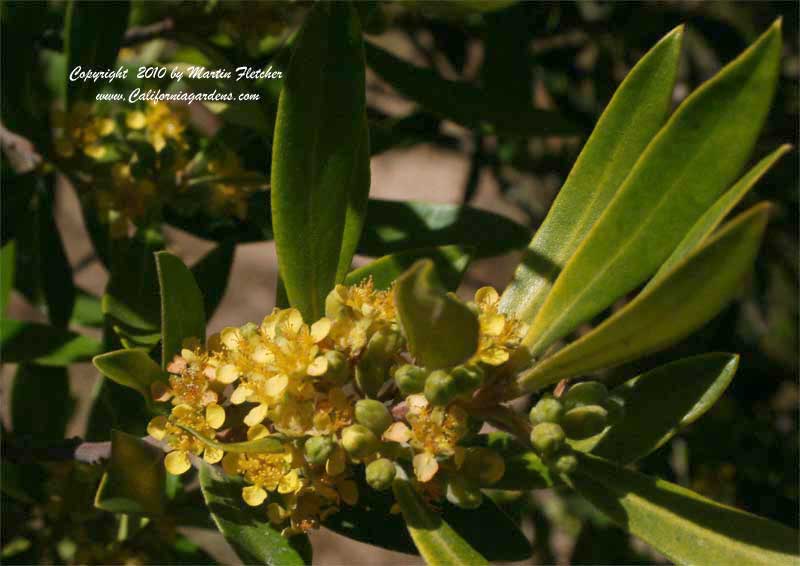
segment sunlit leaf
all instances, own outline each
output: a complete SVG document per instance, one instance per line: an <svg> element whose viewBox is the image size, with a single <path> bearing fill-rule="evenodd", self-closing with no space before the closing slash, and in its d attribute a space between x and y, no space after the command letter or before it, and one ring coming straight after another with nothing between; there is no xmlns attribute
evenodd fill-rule
<svg viewBox="0 0 800 566"><path fill-rule="evenodd" d="M471 259L470 253L462 247L456 246L444 246L435 248L426 248L396 253L379 258L368 264L350 272L345 279L344 284L353 285L371 276L376 289L388 289L400 275L413 265L417 260L427 258L433 261L436 274L447 290L455 291L458 287Z"/></svg>
<svg viewBox="0 0 800 566"><path fill-rule="evenodd" d="M46 366L64 366L78 362L87 361L103 350L101 344L94 340L71 331L37 323L5 319L0 322L2 330L2 337L0 343L0 357L7 363L16 363L31 362Z"/></svg>
<svg viewBox="0 0 800 566"><path fill-rule="evenodd" d="M133 389L142 394L145 399L150 400L152 396L150 390L151 384L157 381L166 381L167 375L158 364L151 359L146 350L140 349L126 349L106 353L93 358L92 363L102 374L119 384Z"/></svg>

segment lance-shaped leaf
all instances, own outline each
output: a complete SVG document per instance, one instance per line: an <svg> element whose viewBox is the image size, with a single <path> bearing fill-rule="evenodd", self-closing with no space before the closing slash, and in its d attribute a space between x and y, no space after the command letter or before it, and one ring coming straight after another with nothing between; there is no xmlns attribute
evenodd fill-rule
<svg viewBox="0 0 800 566"><path fill-rule="evenodd" d="M348 285L354 285L371 276L375 289L388 289L400 275L408 269L418 260L428 258L433 262L436 274L447 290L455 291L458 287L469 264L471 257L467 249L457 246L442 246L442 247L411 250L381 257L368 264L349 273L343 282Z"/></svg>
<svg viewBox="0 0 800 566"><path fill-rule="evenodd" d="M284 445L279 438L268 436L247 441L228 443L219 442L200 433L189 427L178 424L180 428L191 434L208 446L231 453L274 453L284 450Z"/></svg>
<svg viewBox="0 0 800 566"><path fill-rule="evenodd" d="M71 318L69 324L98 328L103 326L104 318L101 301L99 298L79 288L76 296Z"/></svg>
<svg viewBox="0 0 800 566"><path fill-rule="evenodd" d="M204 311L206 316L209 320L224 297L234 259L236 245L234 241L227 240L222 242L192 266L191 270L195 280L200 288L204 302Z"/></svg>
<svg viewBox="0 0 800 566"><path fill-rule="evenodd" d="M730 189L723 194L699 219L648 283L645 289L651 287L662 277L678 262L689 254L711 234L749 191L776 162L791 149L791 145L785 144L761 160Z"/></svg>
<svg viewBox="0 0 800 566"><path fill-rule="evenodd" d="M271 180L272 218L280 271L291 304L299 309L306 320L315 320L323 315L325 297L336 282L345 276L360 230L360 220L367 196L368 148L366 139L363 43L357 13L350 3L319 3L310 11L294 43L294 50L280 96L273 148Z"/></svg>
<svg viewBox="0 0 800 566"><path fill-rule="evenodd" d="M729 223L690 256L679 263L653 287L645 291L593 330L518 377L520 391L531 391L570 377L617 365L668 346L691 333L717 314L740 289L741 281L752 265L768 219L769 205L765 202L743 213Z"/></svg>
<svg viewBox="0 0 800 566"><path fill-rule="evenodd" d="M243 480L227 476L218 468L203 462L200 469L200 484L207 507L217 527L245 564L262 564L274 566L303 566L311 563L311 548L306 535L297 535L290 538L283 537L277 529L269 522L265 509L250 508L242 501L242 488L246 486Z"/></svg>
<svg viewBox="0 0 800 566"><path fill-rule="evenodd" d="M135 390L142 394L148 402L151 398L150 387L155 381L167 381L167 373L155 362L151 359L146 350L142 349L123 349L96 356L91 360L95 367L104 375L117 383Z"/></svg>
<svg viewBox="0 0 800 566"><path fill-rule="evenodd" d="M538 109L527 106L515 106L487 104L486 93L478 87L465 82L450 81L441 77L433 70L415 66L400 59L374 44L366 43L365 50L369 66L396 90L442 118L448 119L470 128L488 127L500 134L531 136L536 135L572 134L580 132L576 126L555 111Z"/></svg>
<svg viewBox="0 0 800 566"><path fill-rule="evenodd" d="M70 396L70 386L69 375L66 367L48 367L30 364L20 364L15 374L11 394L11 422L14 433L19 438L30 437L30 441L35 444L61 441L65 437L67 425L75 407L74 399Z"/></svg>
<svg viewBox="0 0 800 566"><path fill-rule="evenodd" d="M71 331L47 325L30 322L5 319L0 322L2 329L0 341L0 358L7 363L17 363L30 362L46 366L65 366L73 363L86 361L103 350L99 342Z"/></svg>
<svg viewBox="0 0 800 566"><path fill-rule="evenodd" d="M547 215L530 244L510 284L502 296L501 309L523 320L532 320L562 269L609 203L646 147L662 126L668 115L680 57L683 27L679 27L668 34L645 55L628 74L605 109Z"/></svg>
<svg viewBox="0 0 800 566"><path fill-rule="evenodd" d="M482 258L503 254L526 246L530 240L530 230L508 218L486 211L466 206L410 201L403 202L372 199L368 203L367 221L357 252L363 255L377 257L413 249L446 245L458 245L475 247L474 258Z"/></svg>
<svg viewBox="0 0 800 566"><path fill-rule="evenodd" d="M642 283L657 270L693 225L737 176L749 156L772 99L779 70L781 47L781 22L777 22L741 55L687 98L649 145L606 209L562 271L532 323L524 342L533 356L539 356L553 343Z"/></svg>
<svg viewBox="0 0 800 566"><path fill-rule="evenodd" d="M466 360L475 353L478 345L479 324L476 315L463 303L453 296L448 294L436 278L433 260L420 260L397 280L394 297L399 319L408 342L409 350L419 364L432 369L454 366Z"/></svg>
<svg viewBox="0 0 800 566"><path fill-rule="evenodd" d="M648 543L677 564L747 564L768 566L797 564L800 535L794 530L774 522L715 502L677 485L623 468L596 457L579 453L579 465L571 480L577 491L618 525Z"/></svg>
<svg viewBox="0 0 800 566"><path fill-rule="evenodd" d="M167 252L157 252L156 259L161 298L162 365L164 369L172 358L180 352L184 339L197 338L201 343L205 343L205 318L202 295L191 272L179 258Z"/></svg>
<svg viewBox="0 0 800 566"><path fill-rule="evenodd" d="M487 560L482 556L457 534L442 518L437 515L424 503L407 478L397 477L393 483L393 492L403 515L409 532L420 554L429 566L438 565L468 564L472 565L488 564Z"/></svg>
<svg viewBox="0 0 800 566"><path fill-rule="evenodd" d="M588 452L623 465L627 465L648 455L709 410L722 395L735 375L739 359L738 355L723 353L711 353L679 360L659 367L629 380L613 390L612 394L624 402L624 417L601 434L573 444L574 448Z"/></svg>
<svg viewBox="0 0 800 566"><path fill-rule="evenodd" d="M64 31L67 76L64 77L66 94L70 103L79 98L88 99L103 83L79 81L70 81L69 74L78 65L84 70L100 70L114 67L120 45L127 26L130 4L128 0L106 3L98 3L75 0L70 0L67 7Z"/></svg>
<svg viewBox="0 0 800 566"><path fill-rule="evenodd" d="M107 470L103 476L95 497L95 506L100 509L117 513L142 513L156 515L163 513L164 507L166 478L162 450L136 436L117 430L112 430L111 439L111 455Z"/></svg>
<svg viewBox="0 0 800 566"><path fill-rule="evenodd" d="M0 248L0 317L4 317L12 288L14 283L15 252L15 243L12 239Z"/></svg>

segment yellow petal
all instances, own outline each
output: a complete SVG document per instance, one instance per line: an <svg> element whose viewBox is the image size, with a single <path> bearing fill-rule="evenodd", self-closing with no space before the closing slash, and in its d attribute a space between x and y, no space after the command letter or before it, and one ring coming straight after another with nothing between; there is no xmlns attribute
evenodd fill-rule
<svg viewBox="0 0 800 566"><path fill-rule="evenodd" d="M248 426L254 426L261 423L265 419L267 415L268 409L268 405L260 404L249 411L249 412L244 419L244 423Z"/></svg>
<svg viewBox="0 0 800 566"><path fill-rule="evenodd" d="M250 506L258 506L263 503L267 496L267 492L257 485L253 485L242 488L242 499Z"/></svg>
<svg viewBox="0 0 800 566"><path fill-rule="evenodd" d="M292 470L280 480L278 487L278 492L282 494L293 493L302 485L297 470Z"/></svg>
<svg viewBox="0 0 800 566"><path fill-rule="evenodd" d="M219 429L224 424L226 415L224 408L216 403L211 403L205 407L205 419L209 426L214 429Z"/></svg>
<svg viewBox="0 0 800 566"><path fill-rule="evenodd" d="M163 135L159 133L153 133L151 137L151 142L156 152L161 152L166 145L166 141Z"/></svg>
<svg viewBox="0 0 800 566"><path fill-rule="evenodd" d="M402 443L407 443L411 437L411 431L408 426L401 422L394 422L383 432L383 439L388 441Z"/></svg>
<svg viewBox="0 0 800 566"><path fill-rule="evenodd" d="M244 385L239 385L232 393L230 398L231 404L238 405L244 403L247 399L252 393L252 390L248 387Z"/></svg>
<svg viewBox="0 0 800 566"><path fill-rule="evenodd" d="M169 453L165 458L165 467L168 472L173 475L180 475L188 471L191 466L191 464L188 453L183 450L177 450Z"/></svg>
<svg viewBox="0 0 800 566"><path fill-rule="evenodd" d="M272 397L278 397L285 391L288 385L288 376L281 374L268 379L265 385L265 393Z"/></svg>
<svg viewBox="0 0 800 566"><path fill-rule="evenodd" d="M195 353L191 349L185 348L184 347L181 351L181 357L182 357L189 363L196 361L197 361L197 357Z"/></svg>
<svg viewBox="0 0 800 566"><path fill-rule="evenodd" d="M358 501L358 489L356 483L351 480L346 480L341 482L337 485L339 493L343 501L349 505L354 506Z"/></svg>
<svg viewBox="0 0 800 566"><path fill-rule="evenodd" d="M146 125L146 118L143 112L136 111L131 113L127 114L126 119L126 127L137 130L144 128Z"/></svg>
<svg viewBox="0 0 800 566"><path fill-rule="evenodd" d="M490 336L497 336L501 334L505 326L505 316L498 314L485 314L481 316L481 330L483 334Z"/></svg>
<svg viewBox="0 0 800 566"><path fill-rule="evenodd" d="M114 121L108 118L104 118L99 120L97 124L97 130L101 136L106 136L113 132L116 126Z"/></svg>
<svg viewBox="0 0 800 566"><path fill-rule="evenodd" d="M195 410L191 405L185 404L181 404L176 406L172 410L171 415L177 419L184 419L191 416Z"/></svg>
<svg viewBox="0 0 800 566"><path fill-rule="evenodd" d="M477 290L475 297L475 302L480 305L487 306L492 306L499 301L499 296L496 290L488 285Z"/></svg>
<svg viewBox="0 0 800 566"><path fill-rule="evenodd" d="M86 155L94 159L101 159L106 153L106 146L98 144L93 144L85 147L83 150Z"/></svg>
<svg viewBox="0 0 800 566"><path fill-rule="evenodd" d="M311 376L318 376L323 375L327 371L328 365L328 361L326 357L322 356L317 356L314 360L307 368L307 374Z"/></svg>
<svg viewBox="0 0 800 566"><path fill-rule="evenodd" d="M248 441L256 440L268 436L270 433L268 428L262 424L256 424L248 429L247 433L247 437Z"/></svg>
<svg viewBox="0 0 800 566"><path fill-rule="evenodd" d="M239 369L233 364L226 364L216 369L216 379L224 384L228 384L232 383L238 379L240 375Z"/></svg>
<svg viewBox="0 0 800 566"><path fill-rule="evenodd" d="M427 452L423 452L413 457L413 466L416 477L419 481L424 483L430 481L436 474L439 468L436 458L431 454Z"/></svg>
<svg viewBox="0 0 800 566"><path fill-rule="evenodd" d="M509 359L509 353L504 349L494 347L496 348L490 348L480 353L480 360L487 364L495 366L501 365Z"/></svg>
<svg viewBox="0 0 800 566"><path fill-rule="evenodd" d="M205 461L211 464L214 464L218 462L222 459L224 455L224 451L222 449L206 446L203 455Z"/></svg>
<svg viewBox="0 0 800 566"><path fill-rule="evenodd" d="M253 352L250 357L255 362L260 364L264 364L272 362L274 360L274 356L269 349L262 345L259 345L254 348Z"/></svg>
<svg viewBox="0 0 800 566"><path fill-rule="evenodd" d="M157 416L150 421L147 426L147 431L150 436L157 440L161 440L165 437L166 433L166 426L168 422L167 417L163 416Z"/></svg>
<svg viewBox="0 0 800 566"><path fill-rule="evenodd" d="M428 406L428 402L425 396L418 394L407 396L406 403L410 411L414 412L418 412Z"/></svg>
<svg viewBox="0 0 800 566"><path fill-rule="evenodd" d="M324 339L328 334L330 330L333 322L329 319L324 317L312 324L310 331L312 339L315 343L317 343Z"/></svg>
<svg viewBox="0 0 800 566"><path fill-rule="evenodd" d="M221 342L224 346L230 350L234 351L238 349L239 342L241 338L241 334L238 328L232 327L225 327L220 333L220 338Z"/></svg>

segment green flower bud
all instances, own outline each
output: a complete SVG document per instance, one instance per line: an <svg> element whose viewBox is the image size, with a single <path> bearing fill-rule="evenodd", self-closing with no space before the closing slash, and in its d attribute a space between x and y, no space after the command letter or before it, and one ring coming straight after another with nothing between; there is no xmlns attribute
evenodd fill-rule
<svg viewBox="0 0 800 566"><path fill-rule="evenodd" d="M541 398L531 410L529 414L531 424L535 425L546 422L557 423L561 420L564 410L562 403L558 400L549 395Z"/></svg>
<svg viewBox="0 0 800 566"><path fill-rule="evenodd" d="M325 378L337 385L342 385L346 383L350 376L349 365L344 354L334 350L330 350L323 355L326 357L328 364L328 368L325 374Z"/></svg>
<svg viewBox="0 0 800 566"><path fill-rule="evenodd" d="M474 365L468 366L457 366L449 372L454 381L460 395L465 395L470 394L482 385L485 374L484 370L480 366Z"/></svg>
<svg viewBox="0 0 800 566"><path fill-rule="evenodd" d="M553 423L540 423L533 427L530 438L532 444L535 450L542 455L547 456L554 454L559 451L564 444L565 438L565 433L560 425Z"/></svg>
<svg viewBox="0 0 800 566"><path fill-rule="evenodd" d="M603 405L608 397L608 392L606 387L603 383L596 381L589 381L575 384L570 387L561 400L564 406L565 412L574 408L592 405Z"/></svg>
<svg viewBox="0 0 800 566"><path fill-rule="evenodd" d="M608 413L608 424L613 426L620 422L624 417L625 410L624 405L624 400L618 396L609 396L604 406Z"/></svg>
<svg viewBox="0 0 800 566"><path fill-rule="evenodd" d="M388 377L388 370L394 355L401 349L403 338L397 329L382 329L374 334L370 339L363 355L356 367L356 382L365 395L372 397L376 396L380 388Z"/></svg>
<svg viewBox="0 0 800 566"><path fill-rule="evenodd" d="M505 463L502 457L493 450L483 447L470 447L465 450L464 459L462 469L466 477L475 482L481 486L488 486L492 485L501 479L505 472Z"/></svg>
<svg viewBox="0 0 800 566"><path fill-rule="evenodd" d="M573 453L566 451L564 453L560 454L556 457L554 466L557 471L564 474L570 474L578 467L578 459Z"/></svg>
<svg viewBox="0 0 800 566"><path fill-rule="evenodd" d="M431 373L428 377L425 383L424 392L425 396L430 403L434 405L441 406L447 405L457 397L459 393L458 388L454 380L450 374L443 370L438 370Z"/></svg>
<svg viewBox="0 0 800 566"><path fill-rule="evenodd" d="M394 379L401 393L406 396L423 392L426 378L428 374L424 368L410 364L405 364L396 369L394 375Z"/></svg>
<svg viewBox="0 0 800 566"><path fill-rule="evenodd" d="M240 332L243 338L250 338L256 335L258 331L258 327L255 323L249 322L240 327Z"/></svg>
<svg viewBox="0 0 800 566"><path fill-rule="evenodd" d="M351 457L358 459L362 459L369 456L378 450L380 444L378 439L369 429L364 426L359 424L355 424L347 427L342 430L342 445Z"/></svg>
<svg viewBox="0 0 800 566"><path fill-rule="evenodd" d="M377 491L383 491L387 489L391 486L396 474L395 464L390 460L385 458L381 458L370 463L366 466L365 473L367 484Z"/></svg>
<svg viewBox="0 0 800 566"><path fill-rule="evenodd" d="M336 320L340 316L345 308L347 308L343 301L340 292L341 288L338 284L334 289L330 291L325 300L325 311L326 317Z"/></svg>
<svg viewBox="0 0 800 566"><path fill-rule="evenodd" d="M366 399L362 399L357 402L355 406L355 417L357 422L371 430L379 438L393 421L391 414L384 404L376 400Z"/></svg>
<svg viewBox="0 0 800 566"><path fill-rule="evenodd" d="M307 439L304 446L305 457L308 462L313 465L323 465L327 460L335 448L335 443L332 438L325 436L314 436Z"/></svg>
<svg viewBox="0 0 800 566"><path fill-rule="evenodd" d="M608 413L606 409L598 405L578 407L566 412L561 423L566 434L569 438L579 440L591 437L601 432L606 426L608 419Z"/></svg>
<svg viewBox="0 0 800 566"><path fill-rule="evenodd" d="M465 509L475 509L481 506L483 496L479 488L461 476L449 476L447 484L446 497L449 502L458 507Z"/></svg>

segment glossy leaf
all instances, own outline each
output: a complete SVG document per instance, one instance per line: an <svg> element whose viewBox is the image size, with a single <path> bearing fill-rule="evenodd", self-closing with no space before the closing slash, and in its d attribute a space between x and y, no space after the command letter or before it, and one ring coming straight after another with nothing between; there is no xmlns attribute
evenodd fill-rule
<svg viewBox="0 0 800 566"><path fill-rule="evenodd" d="M798 563L798 532L775 522L714 502L680 486L627 469L595 457L579 453L579 466L571 481L578 492L617 524L651 545L677 564L712 564L793 565Z"/></svg>
<svg viewBox="0 0 800 566"><path fill-rule="evenodd" d="M728 386L736 373L739 357L733 354L712 353L679 360L659 367L629 380L613 390L612 394L624 401L624 417L600 435L572 444L576 448L624 465L634 462L648 455L690 424L698 419L716 403Z"/></svg>
<svg viewBox="0 0 800 566"><path fill-rule="evenodd" d="M413 487L410 481L405 478L396 478L393 483L393 492L404 518L409 532L420 554L428 565L432 566L437 565L447 566L455 564L468 564L473 565L488 564L487 560L482 556L465 541L440 517L433 512L422 500Z"/></svg>
<svg viewBox="0 0 800 566"><path fill-rule="evenodd" d="M470 128L489 128L496 133L528 136L537 135L574 134L580 132L575 125L554 111L534 108L529 106L513 107L506 105L487 104L486 93L481 89L469 83L446 80L432 70L416 66L400 59L382 48L367 42L364 46L368 65L397 91L439 116Z"/></svg>
<svg viewBox="0 0 800 566"><path fill-rule="evenodd" d="M351 263L363 230L366 214L371 179L370 160L370 147L369 130L365 113L363 120L362 132L356 152L356 158L353 188L348 197L340 254L336 277L337 283L342 281L351 268Z"/></svg>
<svg viewBox="0 0 800 566"><path fill-rule="evenodd" d="M360 254L375 257L421 248L448 245L457 245L475 247L474 258L481 258L499 255L525 247L530 240L530 230L508 218L486 211L466 206L409 201L402 202L372 199L368 203L367 220L358 250Z"/></svg>
<svg viewBox="0 0 800 566"><path fill-rule="evenodd" d="M13 240L8 242L0 248L0 316L5 316L6 311L14 281L15 255L15 243Z"/></svg>
<svg viewBox="0 0 800 566"><path fill-rule="evenodd" d="M394 297L399 319L408 342L409 351L417 360L419 364L432 369L454 366L464 361L474 354L478 345L479 324L476 315L463 303L456 298L446 293L441 284L436 278L433 260L420 260L401 276L397 280Z"/></svg>
<svg viewBox="0 0 800 566"><path fill-rule="evenodd" d="M651 287L662 277L678 262L689 254L711 234L749 191L778 160L792 148L788 144L782 146L761 160L731 188L722 195L699 219L648 283L645 289Z"/></svg>
<svg viewBox="0 0 800 566"><path fill-rule="evenodd" d="M544 301L560 272L615 195L639 157L666 120L669 111L680 58L683 28L679 27L668 34L645 55L628 74L608 104L551 207L547 216L535 234L510 284L502 296L501 309L525 321L531 321Z"/></svg>
<svg viewBox="0 0 800 566"><path fill-rule="evenodd" d="M67 58L67 73L78 66L85 70L100 70L114 67L120 45L127 26L130 2L126 0L104 4L99 4L77 0L70 0L67 5L64 31L65 51ZM89 99L102 84L97 82L71 81L65 76L67 98L71 102L80 98Z"/></svg>
<svg viewBox="0 0 800 566"><path fill-rule="evenodd" d="M349 3L316 4L308 15L294 43L294 50L280 96L273 146L271 186L272 217L280 271L291 304L300 310L306 320L315 320L324 314L324 298L348 269L360 222L360 215L367 197L368 148L364 147L366 132L363 46L357 13Z"/></svg>
<svg viewBox="0 0 800 566"><path fill-rule="evenodd" d="M201 290L206 318L210 320L223 298L225 293L234 259L236 246L234 241L228 240L222 242L192 266L191 270L195 280Z"/></svg>
<svg viewBox="0 0 800 566"><path fill-rule="evenodd" d="M165 499L165 487L166 479L162 450L136 436L117 430L111 430L111 455L106 472L102 478L95 497L95 507L115 513L141 513L155 515L163 514Z"/></svg>
<svg viewBox="0 0 800 566"><path fill-rule="evenodd" d="M490 497L484 496L481 506L476 509L462 509L446 501L442 502L441 517L461 538L469 542L475 551L491 562L507 562L523 560L530 558L532 551L531 545L515 523Z"/></svg>
<svg viewBox="0 0 800 566"><path fill-rule="evenodd" d="M769 205L765 203L754 207L731 221L690 256L680 262L654 286L641 294L593 330L524 373L517 379L521 391L535 390L563 379L617 365L671 345L697 329L717 314L740 289L741 281L752 265L764 232L769 212Z"/></svg>
<svg viewBox="0 0 800 566"><path fill-rule="evenodd" d="M70 394L69 374L65 367L47 367L29 364L21 364L16 371L11 392L11 421L14 434L18 437L29 436L31 441L35 443L57 442L64 438L67 426L75 406L74 400Z"/></svg>
<svg viewBox="0 0 800 566"><path fill-rule="evenodd" d="M774 91L779 69L781 46L781 22L777 22L740 56L687 98L649 145L604 212L561 272L546 300L537 314L524 341L534 357L541 355L548 347L643 282L656 271L695 223L739 173L750 153L766 116Z"/></svg>
<svg viewBox="0 0 800 566"><path fill-rule="evenodd" d="M200 469L200 484L207 507L217 527L245 564L262 564L276 566L301 566L311 563L311 548L306 535L297 535L290 538L283 537L277 529L271 525L263 508L249 508L242 500L241 490L246 484L239 478L228 477L218 468L209 465L203 462Z"/></svg>
<svg viewBox="0 0 800 566"><path fill-rule="evenodd" d="M418 260L428 258L433 262L435 271L438 278L448 291L455 291L458 287L471 259L470 255L464 248L457 246L444 246L436 248L426 248L396 253L379 258L368 264L349 273L343 282L348 285L354 285L371 276L376 289L388 289L401 274L409 268Z"/></svg>
<svg viewBox="0 0 800 566"><path fill-rule="evenodd" d="M167 252L157 252L156 259L161 298L162 365L164 369L176 354L180 352L184 339L197 338L201 344L205 344L205 317L203 303L203 297L191 272L179 258Z"/></svg>
<svg viewBox="0 0 800 566"><path fill-rule="evenodd" d="M5 319L0 322L2 329L2 338L0 342L0 358L7 363L17 363L30 362L46 366L65 366L73 363L87 361L102 351L101 344L94 340L71 331L37 323Z"/></svg>
<svg viewBox="0 0 800 566"><path fill-rule="evenodd" d="M212 447L232 453L272 453L284 450L283 443L276 438L269 436L247 441L228 443L219 442L200 433L190 428L179 424L178 426L200 440L205 444Z"/></svg>
<svg viewBox="0 0 800 566"><path fill-rule="evenodd" d="M155 381L167 381L167 373L155 362L151 359L146 350L142 349L125 349L107 353L94 357L92 361L95 367L104 375L119 384L138 391L147 400L151 399L150 387Z"/></svg>

